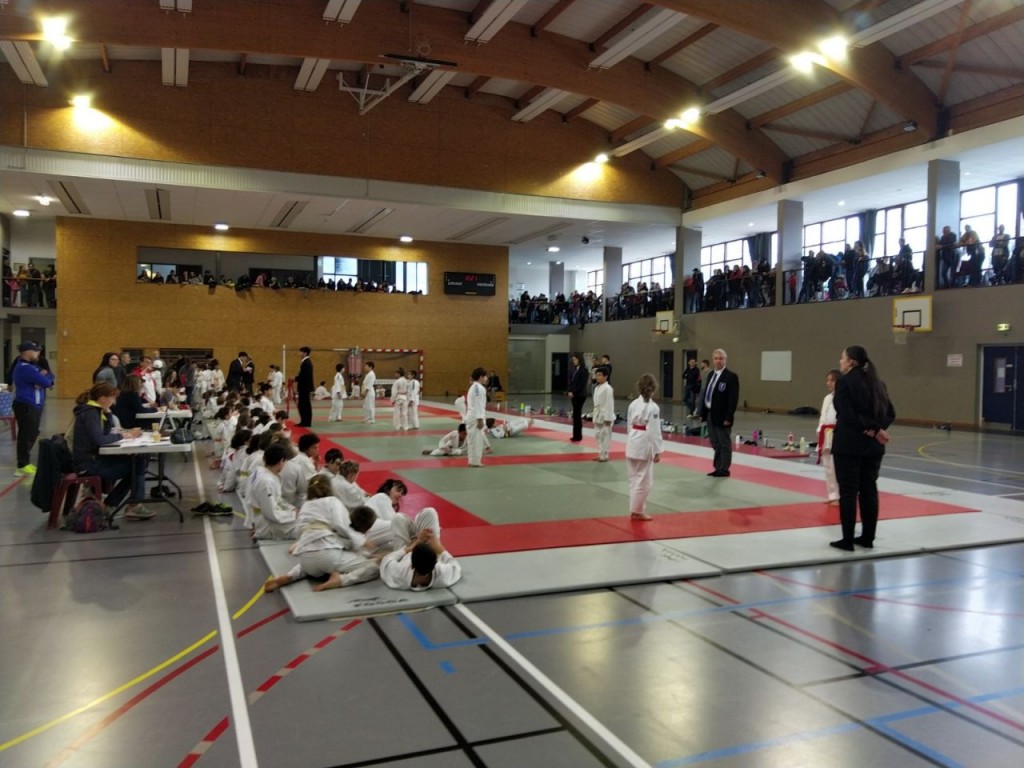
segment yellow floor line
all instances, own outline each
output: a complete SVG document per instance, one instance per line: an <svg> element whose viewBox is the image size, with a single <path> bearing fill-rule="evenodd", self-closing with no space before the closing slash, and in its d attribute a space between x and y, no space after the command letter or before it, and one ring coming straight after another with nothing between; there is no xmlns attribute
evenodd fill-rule
<svg viewBox="0 0 1024 768"><path fill-rule="evenodd" d="M232 620L236 620L249 610L264 593L262 585L255 595L240 609L232 615Z"/></svg>

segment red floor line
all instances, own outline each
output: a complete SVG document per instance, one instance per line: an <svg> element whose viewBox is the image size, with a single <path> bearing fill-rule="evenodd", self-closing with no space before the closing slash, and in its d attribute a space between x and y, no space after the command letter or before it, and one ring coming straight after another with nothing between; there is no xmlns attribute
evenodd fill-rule
<svg viewBox="0 0 1024 768"><path fill-rule="evenodd" d="M24 477L20 477L15 480L7 485L0 493L0 498L1 498L20 484L25 478Z"/></svg>
<svg viewBox="0 0 1024 768"><path fill-rule="evenodd" d="M288 614L290 610L286 609L281 609L281 610L262 619L236 633L236 638L240 639L246 635L266 624Z"/></svg>
<svg viewBox="0 0 1024 768"><path fill-rule="evenodd" d="M786 627L792 631L805 636L865 663L871 674L890 674L914 685L923 688L944 698L995 720L1016 730L1024 731L1024 724L937 686L915 677L903 671L892 668L839 643L828 639L785 620L756 609L752 612L759 618L767 619Z"/></svg>
<svg viewBox="0 0 1024 768"><path fill-rule="evenodd" d="M684 580L687 585L708 593L717 598L729 604L739 604L741 602L725 594L712 589L704 584L700 582L692 580Z"/></svg>
<svg viewBox="0 0 1024 768"><path fill-rule="evenodd" d="M829 593L833 593L837 591L833 589L817 585L804 582L794 579L763 571L754 571L759 576L781 582L799 586Z"/></svg>
<svg viewBox="0 0 1024 768"><path fill-rule="evenodd" d="M93 725L77 737L55 757L45 764L44 768L55 768L73 755L78 749L119 718L161 688L214 653L219 650L219 645L215 645L162 677Z"/></svg>
<svg viewBox="0 0 1024 768"><path fill-rule="evenodd" d="M224 717L186 756L179 764L177 768L189 768L197 762L220 736L226 731L229 725L229 717Z"/></svg>
<svg viewBox="0 0 1024 768"><path fill-rule="evenodd" d="M1003 617L1024 617L1024 612L1010 612L986 611L967 609L950 606L945 606L911 602L879 597L872 595L866 595L856 594L851 596L852 598L905 606L937 611L968 614Z"/></svg>

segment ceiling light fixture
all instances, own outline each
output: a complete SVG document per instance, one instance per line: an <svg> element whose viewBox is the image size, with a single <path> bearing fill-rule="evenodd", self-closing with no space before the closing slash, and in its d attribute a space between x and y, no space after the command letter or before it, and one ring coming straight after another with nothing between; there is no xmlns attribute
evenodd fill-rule
<svg viewBox="0 0 1024 768"><path fill-rule="evenodd" d="M844 200L840 200L837 204L838 206L843 207L846 205L846 201Z"/></svg>
<svg viewBox="0 0 1024 768"><path fill-rule="evenodd" d="M409 102L421 104L425 104L431 101L457 74L458 72L446 70L434 69L425 77L413 91L408 98Z"/></svg>
<svg viewBox="0 0 1024 768"><path fill-rule="evenodd" d="M819 54L808 51L803 51L790 57L789 61L793 68L802 73L807 74L812 72L815 64L825 64L824 58Z"/></svg>
<svg viewBox="0 0 1024 768"><path fill-rule="evenodd" d="M467 32L464 39L469 42L485 43L489 41L527 4L528 0L493 0Z"/></svg>
<svg viewBox="0 0 1024 768"><path fill-rule="evenodd" d="M517 122L528 122L553 106L567 95L567 91L551 88L547 88L535 98L527 105L514 114L511 119Z"/></svg>
<svg viewBox="0 0 1024 768"><path fill-rule="evenodd" d="M306 57L301 64L299 72L293 85L293 89L311 92L316 91L319 86L326 71L330 63L330 59L326 59Z"/></svg>
<svg viewBox="0 0 1024 768"><path fill-rule="evenodd" d="M645 21L636 25L625 35L605 50L588 64L588 69L608 69L638 50L659 37L685 19L687 15L668 9L662 9L648 15Z"/></svg>
<svg viewBox="0 0 1024 768"><path fill-rule="evenodd" d="M777 87L793 79L797 74L793 67L782 67L776 71L756 81L738 89L704 106L703 114L716 114L732 108L740 104Z"/></svg>
<svg viewBox="0 0 1024 768"><path fill-rule="evenodd" d="M412 243L415 239L411 236L407 235L403 235L399 237L400 242L405 243Z"/></svg>
<svg viewBox="0 0 1024 768"><path fill-rule="evenodd" d="M49 206L52 201L50 197L46 195L41 195L36 197L36 199L40 205L44 206Z"/></svg>
<svg viewBox="0 0 1024 768"><path fill-rule="evenodd" d="M909 133L914 132L918 129L918 125L916 121L910 121L905 123L902 129L904 132Z"/></svg>
<svg viewBox="0 0 1024 768"><path fill-rule="evenodd" d="M663 127L654 129L631 141L618 147L611 152L611 157L622 157L642 147L664 138L672 133L672 128Z"/></svg>
<svg viewBox="0 0 1024 768"><path fill-rule="evenodd" d="M552 245L553 246L548 246L546 250L547 250L548 253L556 253L560 252L560 247Z"/></svg>
<svg viewBox="0 0 1024 768"><path fill-rule="evenodd" d="M19 218L26 218L30 216L30 211L23 209L16 209L12 211L12 215Z"/></svg>
<svg viewBox="0 0 1024 768"><path fill-rule="evenodd" d="M0 49L21 83L47 87L48 83L29 43L22 41L16 41L0 40Z"/></svg>
<svg viewBox="0 0 1024 768"><path fill-rule="evenodd" d="M80 109L87 109L91 107L91 95L85 94L75 94L70 100L70 104L74 107Z"/></svg>
<svg viewBox="0 0 1024 768"><path fill-rule="evenodd" d="M851 44L858 47L867 46L917 24L932 16L952 7L960 4L963 0L924 0L901 12L893 15L851 36Z"/></svg>
<svg viewBox="0 0 1024 768"><path fill-rule="evenodd" d="M828 59L834 61L841 61L846 59L847 55L848 41L843 35L837 35L821 40L817 45L819 51Z"/></svg>
<svg viewBox="0 0 1024 768"><path fill-rule="evenodd" d="M221 232L228 231L231 227L226 223L220 222L214 224L214 229Z"/></svg>
<svg viewBox="0 0 1024 768"><path fill-rule="evenodd" d="M71 46L72 42L71 38L67 35L67 19L62 17L51 17L42 19L41 23L43 34L43 38L52 45L56 49L61 51L66 50Z"/></svg>
<svg viewBox="0 0 1024 768"><path fill-rule="evenodd" d="M324 21L337 22L343 24L350 23L362 0L329 0L323 14Z"/></svg>
<svg viewBox="0 0 1024 768"><path fill-rule="evenodd" d="M609 156L605 153L600 153L595 157L594 162L600 164L604 164L609 162Z"/></svg>

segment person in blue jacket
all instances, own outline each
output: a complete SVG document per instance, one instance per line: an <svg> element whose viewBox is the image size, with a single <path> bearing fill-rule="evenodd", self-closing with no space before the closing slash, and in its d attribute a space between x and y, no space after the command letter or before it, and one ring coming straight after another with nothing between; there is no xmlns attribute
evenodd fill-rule
<svg viewBox="0 0 1024 768"><path fill-rule="evenodd" d="M20 354L12 369L12 381L15 391L13 409L18 428L17 449L17 467L14 474L19 477L36 475L36 468L31 462L31 452L39 433L39 428L47 390L54 385L54 377L50 371L38 365L42 347L35 341L23 341L18 348Z"/></svg>

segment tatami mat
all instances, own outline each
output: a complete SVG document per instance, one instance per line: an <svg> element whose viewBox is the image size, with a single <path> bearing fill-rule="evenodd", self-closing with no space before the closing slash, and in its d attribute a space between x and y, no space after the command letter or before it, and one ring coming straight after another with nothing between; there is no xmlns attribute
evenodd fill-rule
<svg viewBox="0 0 1024 768"><path fill-rule="evenodd" d="M302 622L336 618L350 618L419 610L458 602L455 595L447 589L433 589L421 592L401 591L388 588L383 582L376 580L362 584L317 593L312 590L313 582L302 580L280 590L295 619ZM288 554L288 542L261 542L259 550L272 575L284 574L295 565L295 558Z"/></svg>
<svg viewBox="0 0 1024 768"><path fill-rule="evenodd" d="M642 541L635 542L461 557L464 578L451 589L461 601L473 601L588 589L607 586L719 575L720 570L685 554L678 549L661 542Z"/></svg>

